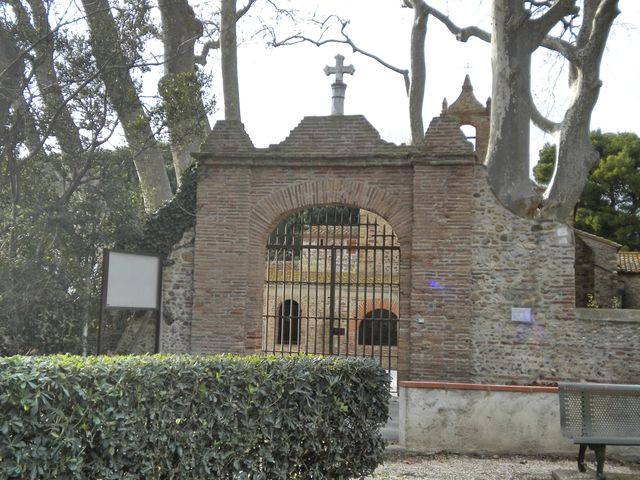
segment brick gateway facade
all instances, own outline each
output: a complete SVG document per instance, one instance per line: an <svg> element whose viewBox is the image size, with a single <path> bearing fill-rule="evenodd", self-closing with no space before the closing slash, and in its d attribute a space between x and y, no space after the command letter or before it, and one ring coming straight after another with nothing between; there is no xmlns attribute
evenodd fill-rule
<svg viewBox="0 0 640 480"><path fill-rule="evenodd" d="M165 268L161 351L170 352L217 353L221 352L256 353L263 351L263 313L265 293L265 262L268 237L282 219L295 212L315 206L344 205L373 212L391 225L400 247L397 346L398 379L531 384L569 378L624 382L640 379L638 334L629 340L629 349L613 352L606 344L585 337L575 316L574 246L572 229L559 223L530 221L514 215L498 203L486 182L486 171L453 115L460 99L431 122L422 146L397 146L384 142L363 116L306 117L282 143L263 149L255 148L239 122L218 122L197 156L205 172L198 186L198 207L195 232L188 232Z"/></svg>

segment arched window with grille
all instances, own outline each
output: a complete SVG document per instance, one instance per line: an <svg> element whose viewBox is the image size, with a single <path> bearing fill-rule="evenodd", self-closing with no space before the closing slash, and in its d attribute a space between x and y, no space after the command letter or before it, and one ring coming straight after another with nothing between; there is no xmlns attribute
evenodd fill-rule
<svg viewBox="0 0 640 480"><path fill-rule="evenodd" d="M368 312L360 323L358 329L358 345L366 345L397 346L398 338L398 320L396 315L388 309L378 308Z"/></svg>
<svg viewBox="0 0 640 480"><path fill-rule="evenodd" d="M277 340L278 344L298 344L300 335L300 307L297 301L291 300L286 300L279 305L278 313L277 334Z"/></svg>

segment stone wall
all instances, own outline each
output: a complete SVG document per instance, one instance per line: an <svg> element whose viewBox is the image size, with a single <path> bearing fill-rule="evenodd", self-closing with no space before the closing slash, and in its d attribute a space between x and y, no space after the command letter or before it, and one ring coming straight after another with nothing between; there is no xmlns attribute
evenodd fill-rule
<svg viewBox="0 0 640 480"><path fill-rule="evenodd" d="M623 308L640 309L640 273L631 273L629 274L619 274L619 279L624 285L624 301Z"/></svg>
<svg viewBox="0 0 640 480"><path fill-rule="evenodd" d="M473 377L476 382L534 384L570 376L567 363L559 354L559 345L573 341L573 334L565 328L574 320L575 291L573 270L574 252L572 231L565 225L553 222L539 222L518 217L499 204L488 185L483 167L479 167L475 179L472 247L474 253L472 263L473 288L470 299L472 307ZM512 320L512 308L528 308L531 313L530 323Z"/></svg>
<svg viewBox="0 0 640 480"><path fill-rule="evenodd" d="M640 384L640 310L616 309L576 309L576 320L570 329L575 330L575 336L578 341L575 345L569 346L575 354L566 356L565 361L569 364L574 363L572 379L604 383L627 383Z"/></svg>
<svg viewBox="0 0 640 480"><path fill-rule="evenodd" d="M576 293L576 307L582 308L587 307L588 295L594 293L594 281L595 253L582 239L579 235L575 235L575 271Z"/></svg>
<svg viewBox="0 0 640 480"><path fill-rule="evenodd" d="M191 352L190 344L193 290L194 231L190 230L185 233L180 241L173 249L163 266L163 282L162 315L160 345L160 351L164 353L176 353Z"/></svg>

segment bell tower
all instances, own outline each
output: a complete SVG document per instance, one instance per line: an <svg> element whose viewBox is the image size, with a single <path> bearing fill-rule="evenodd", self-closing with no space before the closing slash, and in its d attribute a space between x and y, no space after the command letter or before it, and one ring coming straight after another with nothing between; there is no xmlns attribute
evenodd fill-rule
<svg viewBox="0 0 640 480"><path fill-rule="evenodd" d="M475 97L468 73L465 77L461 92L458 98L448 107L446 97L444 100L441 116L450 117L454 118L460 126L470 125L475 128L475 138L468 137L469 140L475 140L475 149L479 162L484 163L487 151L490 128L490 99L488 99L485 107Z"/></svg>

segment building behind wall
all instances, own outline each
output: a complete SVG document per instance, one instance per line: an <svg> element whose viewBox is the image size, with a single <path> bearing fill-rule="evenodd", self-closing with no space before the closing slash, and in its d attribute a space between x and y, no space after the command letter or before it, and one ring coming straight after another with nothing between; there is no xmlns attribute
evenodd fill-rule
<svg viewBox="0 0 640 480"><path fill-rule="evenodd" d="M576 286L576 307L592 307L599 306L605 308L622 306L622 299L624 295L624 285L618 278L617 252L621 245L605 238L582 231L576 229L576 253L575 264Z"/></svg>
<svg viewBox="0 0 640 480"><path fill-rule="evenodd" d="M618 276L621 282L624 286L623 307L631 309L640 309L640 252L617 252L617 258Z"/></svg>

